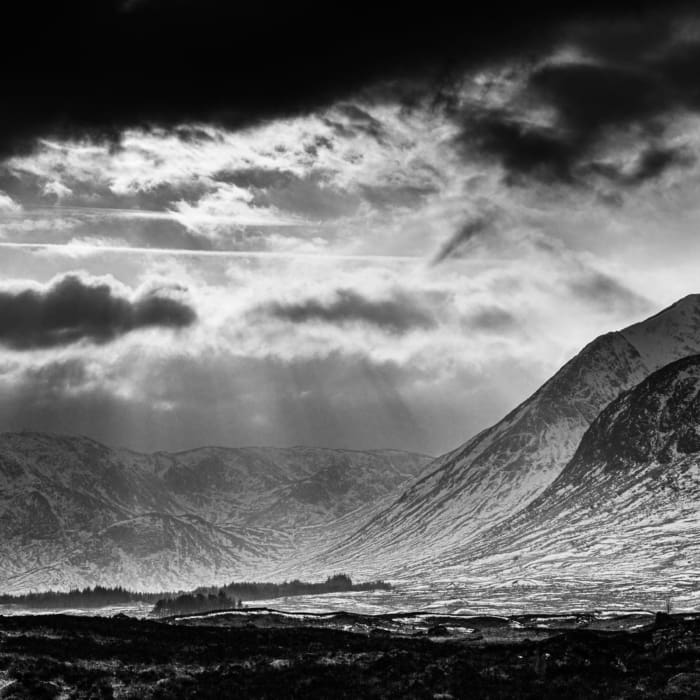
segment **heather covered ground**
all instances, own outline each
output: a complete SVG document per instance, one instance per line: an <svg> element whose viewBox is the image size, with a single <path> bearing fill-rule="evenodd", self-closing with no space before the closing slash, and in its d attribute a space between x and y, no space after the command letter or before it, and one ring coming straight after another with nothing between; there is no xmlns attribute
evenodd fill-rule
<svg viewBox="0 0 700 700"><path fill-rule="evenodd" d="M374 616L339 613L325 615L291 614L265 610L253 610L152 621L119 616L110 618L57 615L0 617L0 698L174 698L178 697L333 698L450 698L610 698L697 697L700 690L700 615L656 616L641 612L619 616L583 614L549 616L473 617L415 613Z"/></svg>

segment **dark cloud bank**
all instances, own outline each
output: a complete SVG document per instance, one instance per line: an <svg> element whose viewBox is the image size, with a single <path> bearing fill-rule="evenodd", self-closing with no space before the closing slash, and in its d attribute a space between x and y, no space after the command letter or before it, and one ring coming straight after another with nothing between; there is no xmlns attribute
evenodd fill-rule
<svg viewBox="0 0 700 700"><path fill-rule="evenodd" d="M194 310L183 302L158 292L150 293L133 300L119 295L109 285L86 282L76 275L67 275L43 290L0 291L0 343L15 350L47 348L71 344L83 340L95 343L104 343L137 329L152 327L181 328L192 324L196 317Z"/></svg>
<svg viewBox="0 0 700 700"><path fill-rule="evenodd" d="M617 186L634 186L657 177L669 168L690 166L696 157L686 147L666 144L667 128L674 115L700 111L700 11L688 3L670 3L653 10L622 13L606 21L603 15L592 12L574 21L562 23L553 42L545 38L531 57L532 68L521 91L511 103L492 108L469 106L461 112L454 108L452 116L464 126L460 142L468 152L479 151L499 161L505 168L509 182L516 183L526 178L584 186L595 175ZM635 135L638 151L635 165L624 169L618 164L601 159L597 148L607 138L619 134ZM534 104L555 114L554 123L536 124L526 113ZM546 50L569 49L571 55L565 61L544 61Z"/></svg>
<svg viewBox="0 0 700 700"><path fill-rule="evenodd" d="M4 40L0 52L4 67L3 108L0 118L0 154L29 148L36 137L73 134L116 138L124 126L153 124L173 128L186 123L207 122L236 127L271 117L302 113L350 95L379 81L397 81L404 100L410 105L414 86L444 86L461 70L508 58L540 54L568 37L614 60L616 68L543 73L533 78L533 87L548 95L572 123L572 141L537 133L512 134L506 121L495 123L491 114L484 125L483 143L520 169L544 165L565 174L572 154L585 147L586 132L654 110L652 97L642 97L649 88L648 68L672 89L667 95L655 90L665 106L691 87L695 53L682 49L658 62L651 58L638 69L627 65L663 38L670 19L677 18L689 3L667 1L659 11L657 2L530 2L460 3L458 17L454 3L434 2L421 10L363 1L335 9L307 1L291 3L228 3L211 0L99 0L14 3L3 9ZM634 34L637 19L653 28L654 36ZM190 127L179 132L183 139L204 138L202 133ZM607 33L600 28L618 27ZM363 128L376 129L369 121Z"/></svg>
<svg viewBox="0 0 700 700"><path fill-rule="evenodd" d="M322 322L332 324L361 323L373 326L393 334L402 334L417 328L427 329L435 326L436 322L432 314L415 300L404 294L397 292L383 299L370 299L350 289L341 289L336 291L335 296L329 300L308 299L297 303L276 303L265 306L262 310L273 317L295 323Z"/></svg>

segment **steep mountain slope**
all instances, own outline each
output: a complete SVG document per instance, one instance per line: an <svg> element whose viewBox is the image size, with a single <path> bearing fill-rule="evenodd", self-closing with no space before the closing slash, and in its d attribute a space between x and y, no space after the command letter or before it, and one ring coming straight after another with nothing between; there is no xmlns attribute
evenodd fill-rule
<svg viewBox="0 0 700 700"><path fill-rule="evenodd" d="M100 583L152 588L175 588L257 574L298 550L333 536L334 528L343 528L425 467L428 457L390 450L367 452L313 448L204 448L177 453L142 454L110 448L86 438L23 433L0 435L0 590L10 591Z"/></svg>
<svg viewBox="0 0 700 700"><path fill-rule="evenodd" d="M663 581L668 590L680 581L696 583L700 573L700 355L692 356L664 367L610 404L589 427L575 455L559 476L529 507L487 532L482 540L456 553L452 563L467 562L472 575L507 576L540 579L555 576L593 579Z"/></svg>
<svg viewBox="0 0 700 700"><path fill-rule="evenodd" d="M585 431L601 410L622 392L636 385L653 371L688 354L700 352L700 294L685 298L653 317L621 331L600 336L581 351L535 393L500 422L481 433L456 450L439 458L394 501L344 542L335 544L333 549L301 565L308 569L344 564L346 569L367 575L390 572L400 577L433 576L451 552L482 536L482 532L526 506L556 479L573 455Z"/></svg>

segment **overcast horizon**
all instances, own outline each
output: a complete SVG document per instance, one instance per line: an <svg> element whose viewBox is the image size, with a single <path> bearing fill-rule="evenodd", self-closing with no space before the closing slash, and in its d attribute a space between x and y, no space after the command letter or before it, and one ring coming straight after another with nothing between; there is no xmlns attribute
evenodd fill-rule
<svg viewBox="0 0 700 700"><path fill-rule="evenodd" d="M76 434L139 450L179 450L205 445L313 445L354 449L396 448L438 456L504 416L597 335L641 320L700 288L697 282L700 163L700 91L693 64L700 52L700 21L691 3L619 3L513 9L514 25L484 8L458 31L449 15L415 19L377 10L361 50L352 33L366 24L366 8L358 7L343 27L318 33L323 21L303 3L294 17L248 9L236 14L213 3L176 3L165 17L161 2L107 2L98 10L77 2L81 24L69 12L50 16L37 36L35 61L20 62L8 79L7 104L0 128L0 432L24 429ZM7 66L13 46L2 49Z"/></svg>

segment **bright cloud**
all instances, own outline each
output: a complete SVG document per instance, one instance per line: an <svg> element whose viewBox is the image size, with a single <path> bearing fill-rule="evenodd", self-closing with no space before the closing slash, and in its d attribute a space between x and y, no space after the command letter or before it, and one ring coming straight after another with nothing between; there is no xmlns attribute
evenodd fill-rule
<svg viewBox="0 0 700 700"><path fill-rule="evenodd" d="M12 198L6 194L0 191L0 214L16 214L21 211L21 206L16 202Z"/></svg>
<svg viewBox="0 0 700 700"><path fill-rule="evenodd" d="M539 63L489 67L464 76L442 94L407 101L387 87L306 116L272 120L237 132L210 125L187 125L187 134L160 128L125 130L117 146L84 140L42 140L34 151L4 161L7 189L0 194L0 275L46 294L58 280L77 273L82 280L108 279L125 303L128 332L111 334L106 343L38 344L26 353L16 342L0 349L0 383L14 408L0 413L3 424L18 427L31 420L39 427L85 432L146 448L184 446L202 443L319 443L352 446L400 446L434 452L449 449L506 412L596 334L633 322L695 289L700 212L696 194L700 170L692 155L700 146L700 120L691 114L665 112L663 128L642 149L607 112L594 113L595 139L584 133L552 86L569 69L588 70L591 61L579 51L561 50ZM187 288L187 314L176 335L144 323L132 334L130 308L151 290L169 290Z"/></svg>

